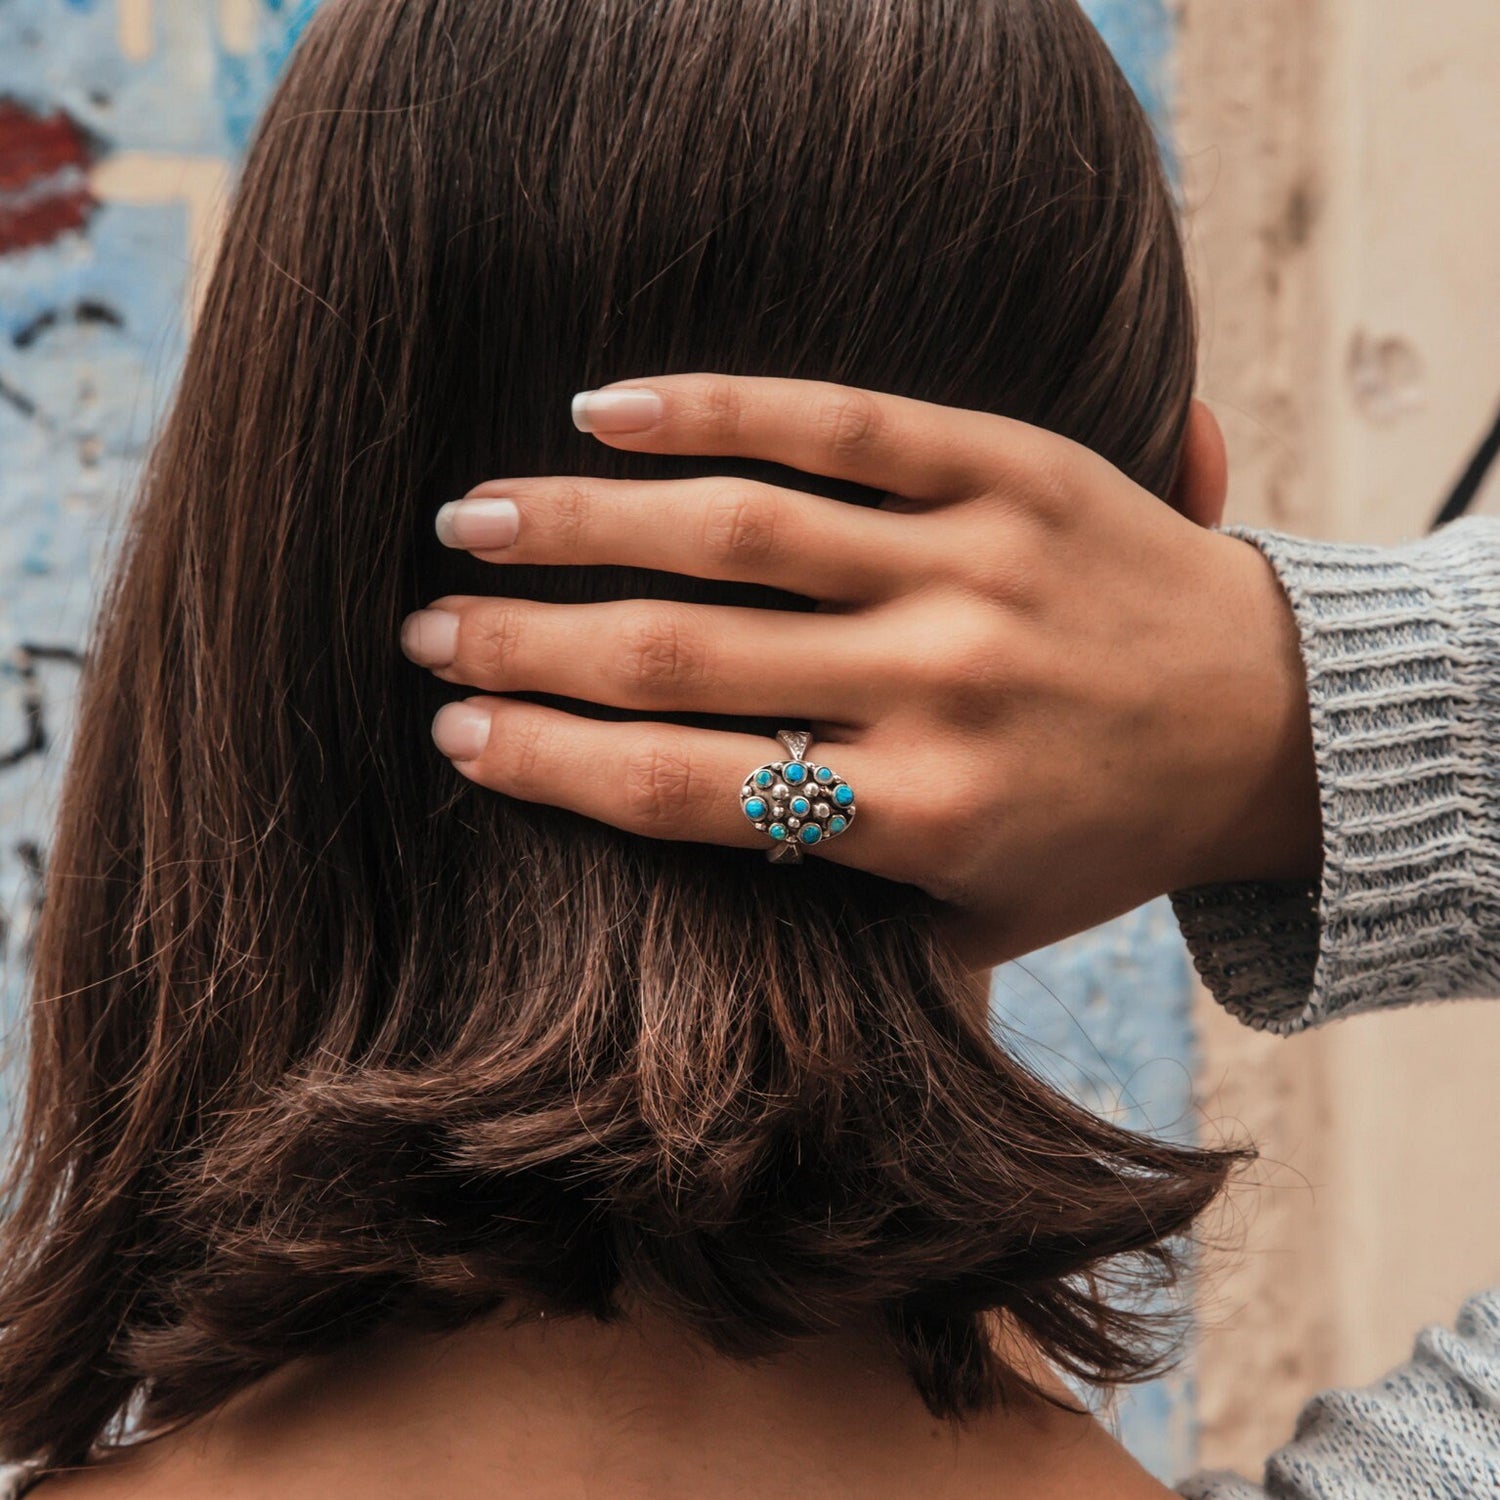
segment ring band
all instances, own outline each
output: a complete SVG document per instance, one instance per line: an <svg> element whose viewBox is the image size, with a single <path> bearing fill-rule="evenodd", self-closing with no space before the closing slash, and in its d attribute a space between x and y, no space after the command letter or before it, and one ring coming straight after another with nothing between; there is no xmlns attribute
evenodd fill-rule
<svg viewBox="0 0 1500 1500"><path fill-rule="evenodd" d="M846 832L856 814L853 788L830 767L810 761L811 733L799 730L779 730L776 736L788 757L754 768L744 780L740 795L742 812L753 825L773 841L766 857L775 864L795 864L803 861L804 850Z"/></svg>

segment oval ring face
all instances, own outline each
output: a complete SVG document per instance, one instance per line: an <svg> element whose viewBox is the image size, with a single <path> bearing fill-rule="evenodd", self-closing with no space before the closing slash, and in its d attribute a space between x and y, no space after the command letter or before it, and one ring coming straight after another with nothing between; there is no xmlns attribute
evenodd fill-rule
<svg viewBox="0 0 1500 1500"><path fill-rule="evenodd" d="M812 760L782 760L756 768L747 777L741 789L742 811L756 828L776 842L808 848L846 832L856 813L853 788L829 767Z"/></svg>

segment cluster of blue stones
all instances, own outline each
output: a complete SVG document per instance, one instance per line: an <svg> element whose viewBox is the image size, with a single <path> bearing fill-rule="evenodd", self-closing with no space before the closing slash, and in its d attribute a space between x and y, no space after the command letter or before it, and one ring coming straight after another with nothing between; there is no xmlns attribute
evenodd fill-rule
<svg viewBox="0 0 1500 1500"><path fill-rule="evenodd" d="M829 767L796 760L771 763L756 770L747 778L741 793L743 811L756 828L778 842L795 841L810 846L846 831L855 814L855 799L852 787Z"/></svg>

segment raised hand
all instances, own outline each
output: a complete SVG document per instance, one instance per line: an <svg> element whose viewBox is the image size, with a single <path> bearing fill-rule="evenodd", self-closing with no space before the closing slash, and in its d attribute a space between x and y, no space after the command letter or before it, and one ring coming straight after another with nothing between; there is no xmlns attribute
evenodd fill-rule
<svg viewBox="0 0 1500 1500"><path fill-rule="evenodd" d="M858 822L810 852L920 887L946 904L953 943L976 967L1014 956L1172 889L1227 879L1313 878L1318 868L1320 828L1305 686L1290 609L1256 548L1188 519L1076 443L1001 417L813 382L684 374L585 393L574 402L578 425L622 450L756 458L887 492L891 502L876 510L729 477L660 482L561 477L487 481L437 517L442 540L496 564L625 565L789 589L829 607L809 613L647 601L555 605L498 597L445 597L407 619L402 644L412 660L482 693L440 711L433 738L465 777L510 796L551 803L650 837L765 847L741 808L740 787L751 768L783 755L772 739L651 722L653 712L755 715L811 723L820 757L858 790ZM634 722L601 721L506 698L511 692L547 693L636 711Z"/></svg>

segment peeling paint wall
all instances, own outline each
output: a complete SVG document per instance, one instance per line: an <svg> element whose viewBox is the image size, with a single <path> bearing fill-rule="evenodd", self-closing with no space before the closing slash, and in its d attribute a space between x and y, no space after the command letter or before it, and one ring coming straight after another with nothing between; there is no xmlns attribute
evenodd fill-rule
<svg viewBox="0 0 1500 1500"><path fill-rule="evenodd" d="M1383 543L1421 534L1493 416L1500 393L1500 213L1493 187L1500 130L1500 8L1491 0L1365 0L1184 0L1178 43L1177 125L1204 338L1200 391L1220 417L1229 444L1232 518L1315 535ZM1204 1463L1250 1469L1290 1432L1298 1406L1325 1384L1364 1384L1407 1355L1422 1324L1451 1321L1465 1293L1500 1282L1500 1112L1489 1106L1500 1043L1500 1006L1491 1000L1369 1015L1287 1043L1253 1034L1205 1004L1198 1027L1208 1108L1254 1133L1264 1162L1232 1225L1239 1247L1202 1316L1198 1408ZM1491 474L1477 507L1493 515L1500 504L1500 474Z"/></svg>
<svg viewBox="0 0 1500 1500"><path fill-rule="evenodd" d="M314 6L289 0L0 0L0 989L14 1012L70 723L72 698L97 578L109 554L143 447L171 386L191 318L193 287L211 252L233 164L281 63ZM1008 1042L1092 1105L1138 1125L1192 1135L1193 1040L1188 966L1169 913L1158 905L996 973L994 1014ZM1173 34L1167 0L1093 0L1090 10L1164 132ZM1189 1382L1180 1374L1127 1398L1119 1416L1129 1444L1164 1478L1189 1468L1194 1451Z"/></svg>
<svg viewBox="0 0 1500 1500"><path fill-rule="evenodd" d="M0 987L11 998L17 993L70 720L70 702L98 578L146 441L180 362L195 280L211 253L234 157L305 14L277 0L8 0L0 6Z"/></svg>

